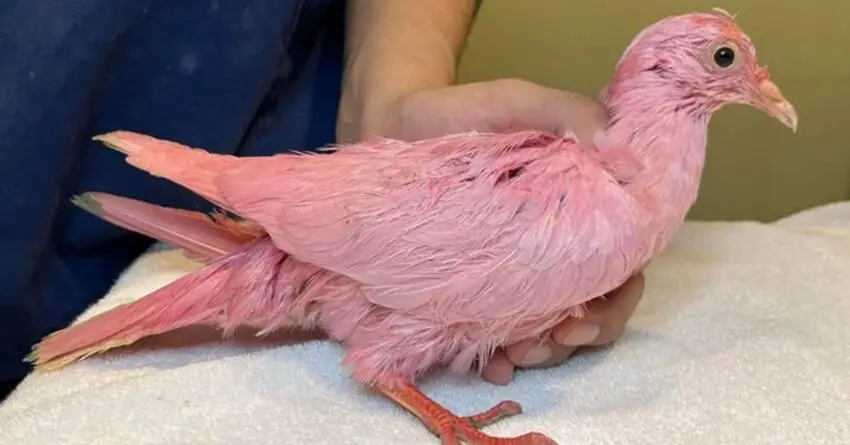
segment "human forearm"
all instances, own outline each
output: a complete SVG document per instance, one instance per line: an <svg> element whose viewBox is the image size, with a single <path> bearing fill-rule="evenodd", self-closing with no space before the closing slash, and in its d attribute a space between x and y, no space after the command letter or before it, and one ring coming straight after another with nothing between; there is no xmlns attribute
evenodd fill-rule
<svg viewBox="0 0 850 445"><path fill-rule="evenodd" d="M455 82L456 66L472 22L477 1L473 0L439 0L417 1L381 0L351 0L348 12L346 52L346 67L338 128L340 136L376 132L386 108L396 99L416 91L450 85Z"/></svg>

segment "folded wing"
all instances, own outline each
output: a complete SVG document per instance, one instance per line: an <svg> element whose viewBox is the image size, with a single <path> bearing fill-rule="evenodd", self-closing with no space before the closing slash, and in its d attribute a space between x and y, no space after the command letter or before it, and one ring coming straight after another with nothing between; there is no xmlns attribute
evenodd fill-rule
<svg viewBox="0 0 850 445"><path fill-rule="evenodd" d="M594 152L581 148L575 141L540 132L522 132L509 135L471 133L411 143L380 139L340 148L334 155L281 156L261 163L250 163L224 172L214 181L221 197L233 211L261 224L279 247L302 260L349 276L363 283L367 298L380 305L405 311L435 301L435 311L475 316L468 308L475 298L483 308L535 293L551 293L558 283L578 283L587 272L600 279L602 264L588 264L585 260L601 250L617 248L599 233L610 229L611 219L599 212L606 200L622 200L623 190L600 164ZM594 297L576 289L578 299Z"/></svg>

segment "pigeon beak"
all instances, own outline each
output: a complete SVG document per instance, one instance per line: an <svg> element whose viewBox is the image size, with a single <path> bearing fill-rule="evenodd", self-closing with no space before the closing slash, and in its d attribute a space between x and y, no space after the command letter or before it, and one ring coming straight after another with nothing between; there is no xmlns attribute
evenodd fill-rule
<svg viewBox="0 0 850 445"><path fill-rule="evenodd" d="M793 106L782 94L777 85L768 79L764 79L757 83L757 94L756 105L770 115L789 127L795 134L798 124L798 116Z"/></svg>

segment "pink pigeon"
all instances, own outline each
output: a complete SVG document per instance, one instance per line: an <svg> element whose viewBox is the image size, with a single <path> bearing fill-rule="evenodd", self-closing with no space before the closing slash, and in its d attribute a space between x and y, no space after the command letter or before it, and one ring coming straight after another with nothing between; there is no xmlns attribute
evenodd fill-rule
<svg viewBox="0 0 850 445"><path fill-rule="evenodd" d="M55 369L102 351L189 325L215 325L228 334L240 326L255 327L260 335L292 327L319 328L347 347L343 365L352 367L352 379L375 389L417 416L446 445L551 444L555 441L536 431L512 438L498 438L479 431L483 426L520 412L520 404L508 400L481 414L463 417L451 412L416 388L418 378L439 366L460 373L480 369L496 348L539 336L567 317L582 317L584 303L619 286L665 248L697 198L706 153L708 124L713 113L728 104L745 103L762 110L796 131L797 113L756 59L754 44L725 10L666 17L641 31L624 52L601 99L611 118L607 130L596 135L593 146L571 137L530 130L501 134L471 132L411 142L378 138L339 147L322 154L289 154L244 158L214 154L140 134L120 130L95 138L126 155L131 165L185 187L239 218L220 213L212 217L97 193L82 195L77 204L113 223L178 245L206 265L131 304L126 304L45 337L28 359L40 370Z"/></svg>

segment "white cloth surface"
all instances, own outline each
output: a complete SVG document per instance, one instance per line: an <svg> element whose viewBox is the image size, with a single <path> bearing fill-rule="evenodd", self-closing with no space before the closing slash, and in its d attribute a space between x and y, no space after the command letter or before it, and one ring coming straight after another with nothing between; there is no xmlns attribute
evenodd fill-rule
<svg viewBox="0 0 850 445"><path fill-rule="evenodd" d="M647 291L624 336L608 350L572 358L566 365L552 369L520 372L512 384L502 388L477 380L438 376L425 382L422 389L461 415L482 410L503 399L518 400L526 413L486 429L494 435L515 435L537 429L565 445L601 444L774 445L850 444L850 210L850 201L813 209L769 225L750 222L687 222L670 248L647 269ZM272 341L218 340L202 332L145 342L141 347L104 357L96 357L56 372L29 376L0 409L0 445L130 445L153 444L256 445L439 444L416 419L388 401L350 381L339 364L342 348L325 340L283 346ZM196 267L178 252L160 250L146 255L129 268L111 292L82 318L146 294Z"/></svg>

